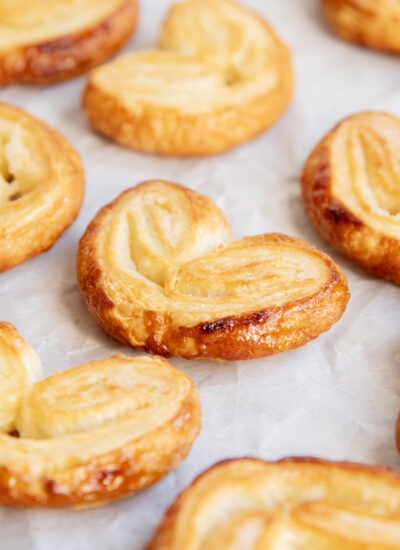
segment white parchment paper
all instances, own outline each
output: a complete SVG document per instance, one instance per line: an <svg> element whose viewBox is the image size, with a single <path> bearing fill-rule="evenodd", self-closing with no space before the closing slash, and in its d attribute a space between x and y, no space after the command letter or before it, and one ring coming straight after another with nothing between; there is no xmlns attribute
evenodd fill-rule
<svg viewBox="0 0 400 550"><path fill-rule="evenodd" d="M201 159L166 158L136 153L118 146L92 133L79 104L85 76L52 87L8 87L0 90L0 99L22 106L62 131L82 156L86 168L87 190L80 217L50 251L0 275L0 318L14 323L25 339L41 354L46 374L121 351L129 355L135 352L112 341L97 327L80 298L75 271L76 245L86 226L98 209L125 189L143 180L158 177L178 182L211 196L226 213L236 238L275 230L304 238L330 254L341 265L348 279L352 296L344 318L327 333L302 348L261 360L221 364L173 359L172 363L193 378L199 388L204 414L203 429L190 454L180 468L153 487L105 507L79 512L68 511L0 509L0 548L6 550L142 550L170 501L201 471L222 458L252 455L274 460L287 455L312 455L400 467L400 459L395 448L395 422L400 406L400 289L393 284L373 279L338 254L320 238L306 217L300 196L299 173L312 146L340 119L359 110L378 109L400 115L400 58L363 49L337 40L321 21L318 0L242 0L266 16L292 48L296 74L296 92L290 109L274 128L257 139L221 156ZM142 0L139 29L125 50L152 46L170 0Z"/></svg>

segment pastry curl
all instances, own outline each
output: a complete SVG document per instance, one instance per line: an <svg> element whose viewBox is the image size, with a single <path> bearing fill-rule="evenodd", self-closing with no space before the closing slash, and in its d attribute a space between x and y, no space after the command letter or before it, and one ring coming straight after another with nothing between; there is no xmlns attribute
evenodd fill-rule
<svg viewBox="0 0 400 550"><path fill-rule="evenodd" d="M80 242L78 257L78 279L83 297L100 326L115 339L133 347L165 356L178 355L188 359L199 358L221 360L247 359L261 357L300 346L329 328L341 317L348 299L347 283L339 268L325 255L303 241L280 234L267 234L231 241L231 232L226 218L210 198L179 185L162 181L148 181L128 190L98 213L88 227Z"/></svg>
<svg viewBox="0 0 400 550"><path fill-rule="evenodd" d="M135 29L137 20L137 0L55 0L0 0L0 84L25 83L49 83L73 77L104 61L122 46Z"/></svg>
<svg viewBox="0 0 400 550"><path fill-rule="evenodd" d="M17 428L20 438L0 433L0 503L13 506L56 507L86 507L100 505L148 486L178 466L188 453L200 430L201 412L197 391L192 381L162 358L156 357L128 358L120 354L110 358L83 364L44 379L29 387L40 371L40 361L9 323L0 323L0 425L3 432Z"/></svg>
<svg viewBox="0 0 400 550"><path fill-rule="evenodd" d="M395 0L321 0L324 17L337 35L346 40L364 45L371 48L393 52L400 53L400 4Z"/></svg>
<svg viewBox="0 0 400 550"><path fill-rule="evenodd" d="M307 213L324 238L374 276L400 283L400 120L388 114L368 112L355 115L346 119L333 129L315 148L306 162L302 177L303 196Z"/></svg>
<svg viewBox="0 0 400 550"><path fill-rule="evenodd" d="M122 56L115 61L91 72L84 95L83 103L91 124L94 128L123 145L143 151L179 155L203 155L219 153L245 141L264 131L278 119L287 107L292 94L293 78L289 50L262 18L231 0L187 0L172 6L163 24L157 49Z"/></svg>
<svg viewBox="0 0 400 550"><path fill-rule="evenodd" d="M61 134L19 108L0 102L0 272L8 269L50 248L77 216L81 206L84 190L84 170L79 156Z"/></svg>
<svg viewBox="0 0 400 550"><path fill-rule="evenodd" d="M295 458L272 462L245 458L219 463L198 477L175 501L165 515L147 550L264 550L268 549L303 550L393 550L400 548L400 476L393 471L356 464L332 462L309 458Z"/></svg>

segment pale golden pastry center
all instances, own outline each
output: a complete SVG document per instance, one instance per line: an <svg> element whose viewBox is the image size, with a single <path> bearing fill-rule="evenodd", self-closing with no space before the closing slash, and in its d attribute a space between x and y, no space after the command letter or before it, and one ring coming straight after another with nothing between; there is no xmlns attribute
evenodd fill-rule
<svg viewBox="0 0 400 550"><path fill-rule="evenodd" d="M400 122L383 114L366 113L349 119L340 125L333 140L331 158L333 168L331 189L332 195L341 201L354 215L365 223L371 225L385 235L395 238L400 238Z"/></svg>
<svg viewBox="0 0 400 550"><path fill-rule="evenodd" d="M289 241L275 242L267 236L246 237L231 242L230 229L221 212L213 205L202 219L197 216L190 201L178 186L161 182L147 183L124 202L109 219L103 236L99 261L107 276L110 291L121 290L113 295L113 300L126 310L136 300L157 311L167 311L175 318L177 323L195 323L205 319L209 321L224 315L281 305L292 300L299 300L311 295L328 282L332 273L324 258ZM173 205L172 213L159 206L163 193L167 198L168 204Z"/></svg>
<svg viewBox="0 0 400 550"><path fill-rule="evenodd" d="M51 172L51 162L44 150L44 145L40 141L36 141L25 128L18 127L13 123L3 119L0 122L0 205L17 200L48 179Z"/></svg>

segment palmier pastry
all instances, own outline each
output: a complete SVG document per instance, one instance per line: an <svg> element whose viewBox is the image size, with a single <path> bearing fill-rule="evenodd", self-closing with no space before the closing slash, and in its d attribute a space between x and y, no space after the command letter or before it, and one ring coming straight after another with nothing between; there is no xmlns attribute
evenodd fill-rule
<svg viewBox="0 0 400 550"><path fill-rule="evenodd" d="M400 53L400 3L396 0L321 0L325 18L336 33L343 39L377 49Z"/></svg>
<svg viewBox="0 0 400 550"><path fill-rule="evenodd" d="M324 238L374 276L395 281L400 285L400 120L388 114L371 112L359 114L348 118L335 127L316 147L307 161L302 176L303 196L307 213Z"/></svg>
<svg viewBox="0 0 400 550"><path fill-rule="evenodd" d="M50 248L77 216L82 202L84 189L84 170L79 156L61 134L19 108L0 102L0 272L8 269Z"/></svg>
<svg viewBox="0 0 400 550"><path fill-rule="evenodd" d="M281 550L394 550L400 548L400 476L395 472L382 468L312 459L295 458L272 462L253 459L238 459L219 463L198 477L190 487L181 493L167 512L147 550Z"/></svg>
<svg viewBox="0 0 400 550"><path fill-rule="evenodd" d="M247 140L264 131L278 119L286 108L292 95L293 78L289 51L266 22L261 17L230 0L187 0L172 6L165 20L159 38L158 49L129 54L91 72L84 96L84 105L93 128L126 146L143 151L179 155L202 155L219 153Z"/></svg>
<svg viewBox="0 0 400 550"><path fill-rule="evenodd" d="M111 56L128 38L136 27L137 11L137 0L61 0L0 0L0 84L21 83L50 83L75 76L102 62Z"/></svg>
<svg viewBox="0 0 400 550"><path fill-rule="evenodd" d="M161 181L148 181L126 191L99 212L90 224L80 242L78 257L78 278L82 294L92 314L103 329L116 339L132 347L166 356L179 355L188 359L198 358L224 360L247 359L261 357L300 346L329 328L341 317L348 299L347 283L339 269L330 258L302 240L275 233L244 238L231 242L231 230L223 214L210 198L179 185Z"/></svg>
<svg viewBox="0 0 400 550"><path fill-rule="evenodd" d="M198 395L193 382L164 359L157 357L144 357L128 358L120 354L110 358L83 364L42 380L29 387L40 371L39 359L10 324L2 322L0 326L0 423L3 432L17 429L20 437L14 437L5 433L0 434L0 504L16 506L40 506L75 507L100 505L148 486L178 466L188 453L200 429L201 413Z"/></svg>

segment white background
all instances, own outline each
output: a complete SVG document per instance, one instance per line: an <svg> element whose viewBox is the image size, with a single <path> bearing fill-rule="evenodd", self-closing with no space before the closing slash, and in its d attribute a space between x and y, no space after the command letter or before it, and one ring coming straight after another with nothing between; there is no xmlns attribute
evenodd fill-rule
<svg viewBox="0 0 400 550"><path fill-rule="evenodd" d="M377 109L400 114L400 74L398 58L353 46L333 37L320 18L318 0L242 0L263 14L292 48L296 75L296 91L291 107L274 128L262 136L222 156L199 159L162 158L128 151L92 133L79 106L85 76L51 87L10 87L0 90L0 99L19 105L61 130L82 156L86 168L87 184L85 201L79 218L50 251L0 275L0 318L13 322L26 340L41 354L46 374L121 351L131 356L134 352L115 343L99 330L80 298L75 271L76 245L86 226L98 209L125 189L145 179L158 177L178 182L211 196L226 213L236 237L278 231L304 238L330 254L339 263L348 278L352 296L343 319L328 332L302 348L262 360L221 364L173 359L172 363L193 378L199 388L204 414L203 429L189 456L179 469L153 487L106 507L83 511L26 510L0 509L0 547L9 550L142 550L170 501L201 471L219 459L248 455L274 459L289 455L310 455L400 467L400 459L395 448L395 423L400 404L400 289L392 284L371 278L324 243L305 216L300 194L299 173L312 147L340 118L360 110ZM165 0L142 0L139 29L125 50L152 46L169 1Z"/></svg>

